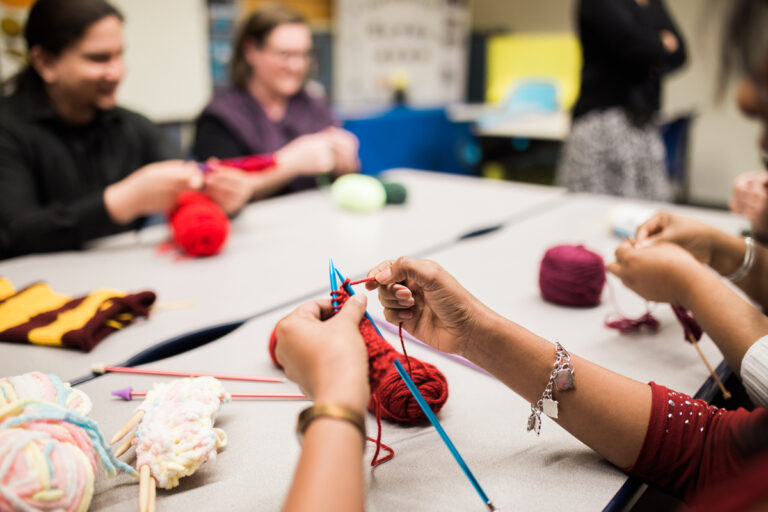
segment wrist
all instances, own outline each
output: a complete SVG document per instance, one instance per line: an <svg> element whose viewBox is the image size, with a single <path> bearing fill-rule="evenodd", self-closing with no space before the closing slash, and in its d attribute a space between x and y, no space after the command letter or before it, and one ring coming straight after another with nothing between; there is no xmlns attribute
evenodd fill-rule
<svg viewBox="0 0 768 512"><path fill-rule="evenodd" d="M700 295L702 287L711 289L715 289L716 283L720 283L720 279L703 265L697 265L685 269L680 272L674 289L677 290L677 296L674 300L674 303L678 304L689 310L693 310L693 303L698 295Z"/></svg>
<svg viewBox="0 0 768 512"><path fill-rule="evenodd" d="M293 177L299 174L290 157L290 152L283 148L273 153L273 158L275 163L273 168L275 171L283 173L285 175Z"/></svg>
<svg viewBox="0 0 768 512"><path fill-rule="evenodd" d="M327 384L322 384L318 385L313 397L315 403L330 403L343 405L362 414L365 412L370 393L366 375L366 378L354 378L344 379L338 378Z"/></svg>
<svg viewBox="0 0 768 512"><path fill-rule="evenodd" d="M746 249L746 244L744 238L731 235L721 232L716 232L712 239L712 252L710 265L715 271L724 276L729 275L738 270L743 261Z"/></svg>
<svg viewBox="0 0 768 512"><path fill-rule="evenodd" d="M506 344L509 337L507 334L510 328L516 324L493 311L488 308L483 308L474 315L477 320L474 328L467 335L467 340L464 351L458 354L483 367L485 357L490 354L499 353L496 348L501 344Z"/></svg>
<svg viewBox="0 0 768 512"><path fill-rule="evenodd" d="M365 424L365 417L363 413L345 405L331 402L318 402L303 410L298 417L296 430L300 440L312 424L330 421L346 424L348 428L353 428L361 435L363 447L367 438Z"/></svg>

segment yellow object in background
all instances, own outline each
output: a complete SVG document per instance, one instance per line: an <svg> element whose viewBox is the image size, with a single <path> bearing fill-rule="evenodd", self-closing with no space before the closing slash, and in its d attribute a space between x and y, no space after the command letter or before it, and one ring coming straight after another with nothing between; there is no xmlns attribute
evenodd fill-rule
<svg viewBox="0 0 768 512"><path fill-rule="evenodd" d="M331 19L331 0L284 0L278 3L280 3L293 9L307 18L310 23L319 22L329 22ZM246 16L256 9L267 3L275 3L275 0L240 0L240 12L242 16Z"/></svg>
<svg viewBox="0 0 768 512"><path fill-rule="evenodd" d="M561 108L570 110L578 97L582 61L580 44L577 37L570 33L526 33L495 36L489 38L487 45L487 78L486 101L490 103L499 103L507 97L511 85L517 82L533 79L549 79L558 84Z"/></svg>

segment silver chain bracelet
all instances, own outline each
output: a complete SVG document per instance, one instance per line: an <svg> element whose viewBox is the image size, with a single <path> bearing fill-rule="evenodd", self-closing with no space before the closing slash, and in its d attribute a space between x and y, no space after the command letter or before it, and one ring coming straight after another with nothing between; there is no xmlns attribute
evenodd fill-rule
<svg viewBox="0 0 768 512"><path fill-rule="evenodd" d="M734 272L724 277L734 283L735 283L741 280L749 273L753 266L755 261L754 241L752 237L745 237L745 252L743 261L740 267Z"/></svg>
<svg viewBox="0 0 768 512"><path fill-rule="evenodd" d="M574 370L570 360L570 354L564 349L560 343L556 343L556 357L550 377L545 389L541 397L536 404L531 403L531 413L527 421L527 431L535 431L537 435L540 435L541 423L541 416L542 412L548 416L555 419L558 417L558 402L553 398L553 390L564 391L574 389Z"/></svg>

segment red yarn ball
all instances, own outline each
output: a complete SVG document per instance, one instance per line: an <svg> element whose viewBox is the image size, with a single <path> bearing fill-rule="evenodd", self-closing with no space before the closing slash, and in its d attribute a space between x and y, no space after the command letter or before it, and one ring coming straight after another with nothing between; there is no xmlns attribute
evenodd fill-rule
<svg viewBox="0 0 768 512"><path fill-rule="evenodd" d="M407 371L410 360L411 377L433 412L438 413L448 399L448 384L443 374L434 366L412 357L406 358L398 353L390 344L379 335L374 325L365 317L361 322L359 328L367 347L369 356L369 384L371 391L368 409L376 415L378 401L378 411L382 419L407 424L411 424L423 421L426 417L394 366L395 359L399 359ZM269 352L273 361L278 367L283 368L277 361L275 353L277 343L276 330L272 331L269 343ZM339 302L342 304L350 297L345 293L341 293Z"/></svg>
<svg viewBox="0 0 768 512"><path fill-rule="evenodd" d="M173 242L191 256L207 256L214 255L220 252L228 238L230 221L223 210L206 195L196 191L189 191L181 194L178 199L177 205L170 215L170 223L173 235Z"/></svg>
<svg viewBox="0 0 768 512"><path fill-rule="evenodd" d="M549 249L545 254L541 262L539 278L539 283L542 295L545 300L559 304L573 306L593 306L599 304L606 279L605 265L601 256L587 249L581 245L561 245Z"/></svg>

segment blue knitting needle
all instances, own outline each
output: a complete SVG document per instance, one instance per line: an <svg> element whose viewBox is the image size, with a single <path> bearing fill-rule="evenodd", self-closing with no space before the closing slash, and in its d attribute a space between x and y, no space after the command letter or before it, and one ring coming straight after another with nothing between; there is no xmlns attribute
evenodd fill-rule
<svg viewBox="0 0 768 512"><path fill-rule="evenodd" d="M417 387L398 359L395 359L395 366L398 372L410 391L429 420L438 432L442 439L461 468L485 504L489 511L494 511L498 510L492 503L457 450Z"/></svg>
<svg viewBox="0 0 768 512"><path fill-rule="evenodd" d="M376 331L380 337L384 338L381 332L378 327L369 314L366 309L365 316L370 322L374 327ZM355 290L349 285L345 285L345 290L350 296L355 294ZM339 278L343 283L347 279L341 274L339 270L334 268L335 271Z"/></svg>
<svg viewBox="0 0 768 512"><path fill-rule="evenodd" d="M329 258L329 268L330 280L331 292L338 290L338 285L336 277L336 270L334 266L332 258ZM334 307L338 305L338 301L334 298L332 302Z"/></svg>

